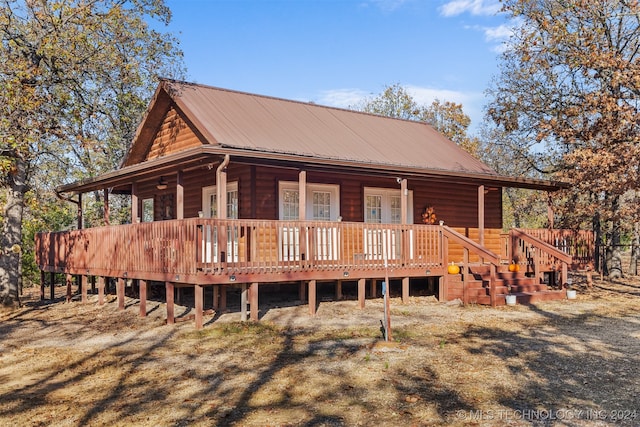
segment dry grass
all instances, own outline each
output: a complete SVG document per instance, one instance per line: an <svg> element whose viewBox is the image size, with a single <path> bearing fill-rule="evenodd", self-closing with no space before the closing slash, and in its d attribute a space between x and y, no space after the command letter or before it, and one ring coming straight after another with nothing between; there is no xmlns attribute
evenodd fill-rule
<svg viewBox="0 0 640 427"><path fill-rule="evenodd" d="M139 319L135 299L127 300L127 310L119 312L113 299L100 308L92 298L89 304L57 302L45 305L29 299L21 310L0 314L0 425L143 425L261 425L327 425L400 425L640 425L640 286L635 280L615 283L599 281L592 290L582 289L577 300L493 309L479 306L461 307L437 303L428 298L412 298L408 305L392 300L393 345L380 342L381 300L368 300L365 310L357 310L355 301L321 302L316 318L309 318L306 305L264 309L260 323L240 323L238 312L209 318L204 330L195 331L191 322L164 326L164 305L149 302L150 315Z"/></svg>

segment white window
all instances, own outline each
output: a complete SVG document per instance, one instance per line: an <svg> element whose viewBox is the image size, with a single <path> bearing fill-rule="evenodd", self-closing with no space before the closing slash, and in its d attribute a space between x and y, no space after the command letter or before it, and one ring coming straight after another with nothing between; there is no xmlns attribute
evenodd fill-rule
<svg viewBox="0 0 640 427"><path fill-rule="evenodd" d="M393 189L365 187L364 191L365 203L365 208L364 217L366 223L401 223L401 189ZM413 223L413 191L408 191L407 210L407 223Z"/></svg>
<svg viewBox="0 0 640 427"><path fill-rule="evenodd" d="M299 203L305 203L306 220L321 221L337 221L339 217L339 186L326 184L306 184L306 200L301 201L299 197L299 184L295 182L288 182L280 181L279 186L279 218L284 221L289 220L294 221L299 219ZM331 226L316 226L313 238L315 245L312 249L314 260L333 260L338 258L338 228ZM281 227L279 234L280 238L279 253L281 259L289 261L296 261L300 259L300 229L296 227ZM313 236L306 236L309 242Z"/></svg>
<svg viewBox="0 0 640 427"><path fill-rule="evenodd" d="M364 187L364 219L367 224L400 224L402 220L401 211L402 197L400 189L395 189ZM402 233L398 230L394 230L377 227L364 230L364 250L366 259L383 259L385 252L388 259L398 259L401 255L401 243ZM410 225L413 221L413 191L407 191L407 221ZM413 249L411 243L409 257L413 257ZM413 235L411 230L409 237L413 242Z"/></svg>
<svg viewBox="0 0 640 427"><path fill-rule="evenodd" d="M328 184L313 184L307 183L305 204L307 220L316 220L337 221L339 216L339 186ZM297 182L281 181L279 184L279 220L299 220L299 186Z"/></svg>
<svg viewBox="0 0 640 427"><path fill-rule="evenodd" d="M203 202L202 202L204 217L207 218L217 218L217 186L210 186L208 187L203 187L202 193L203 195ZM227 183L227 219L238 219L238 181L234 182Z"/></svg>
<svg viewBox="0 0 640 427"><path fill-rule="evenodd" d="M203 230L204 235L203 246L203 262L217 262L218 258L218 227L209 225L206 225ZM209 186L202 189L203 203L202 201L203 213L204 218L217 218L217 186ZM238 219L238 181L227 183L227 219ZM238 261L238 247L239 227L227 227L227 241L226 262Z"/></svg>
<svg viewBox="0 0 640 427"><path fill-rule="evenodd" d="M152 198L142 199L142 222L153 222L154 220L154 199Z"/></svg>

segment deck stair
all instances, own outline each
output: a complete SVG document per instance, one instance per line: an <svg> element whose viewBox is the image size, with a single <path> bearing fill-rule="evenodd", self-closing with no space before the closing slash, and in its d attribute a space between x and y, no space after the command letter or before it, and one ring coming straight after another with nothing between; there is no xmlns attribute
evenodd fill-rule
<svg viewBox="0 0 640 427"><path fill-rule="evenodd" d="M523 272L509 272L507 266L501 266L496 273L496 305L506 305L506 294L516 295L517 304L530 304L543 301L566 299L565 291L549 289L547 285L540 283L533 277L529 277ZM469 303L490 305L490 271L488 266L481 265L469 266L469 275L467 294ZM448 276L448 300L459 298L463 301L463 278L462 274Z"/></svg>

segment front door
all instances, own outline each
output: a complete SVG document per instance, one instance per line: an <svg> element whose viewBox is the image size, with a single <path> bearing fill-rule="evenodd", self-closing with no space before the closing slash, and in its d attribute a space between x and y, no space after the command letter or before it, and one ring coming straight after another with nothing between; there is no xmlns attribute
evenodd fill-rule
<svg viewBox="0 0 640 427"><path fill-rule="evenodd" d="M218 249L218 226L206 225L203 231L204 236L203 243L203 252L204 262L218 262L218 255L220 252ZM215 185L208 187L204 187L202 191L203 197L203 217L208 218L217 218L217 189ZM227 227L227 246L225 254L227 262L238 262L238 251L239 227ZM238 219L238 182L232 182L227 184L227 219Z"/></svg>

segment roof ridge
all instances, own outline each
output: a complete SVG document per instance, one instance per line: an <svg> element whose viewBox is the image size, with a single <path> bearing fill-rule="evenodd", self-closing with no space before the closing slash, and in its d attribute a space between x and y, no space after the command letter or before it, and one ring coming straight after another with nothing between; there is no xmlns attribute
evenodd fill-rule
<svg viewBox="0 0 640 427"><path fill-rule="evenodd" d="M259 94L245 91L232 89L206 84L168 78L160 78L160 83L173 83L181 85L192 86L208 89L237 94L292 103L308 106L328 109L380 118L393 120L427 126L437 131L432 125L426 122L396 117L387 116L380 114L346 108L320 104L313 101L304 101L291 99L270 95Z"/></svg>

